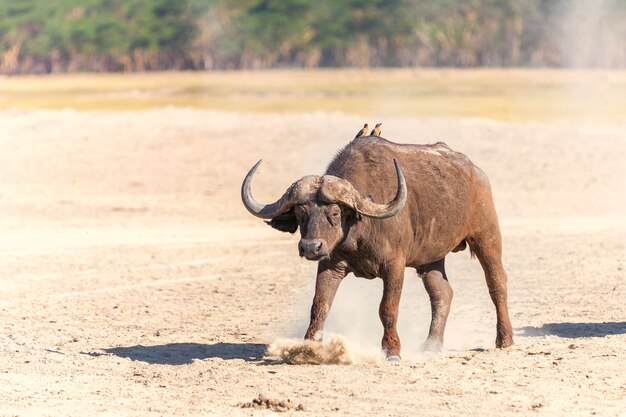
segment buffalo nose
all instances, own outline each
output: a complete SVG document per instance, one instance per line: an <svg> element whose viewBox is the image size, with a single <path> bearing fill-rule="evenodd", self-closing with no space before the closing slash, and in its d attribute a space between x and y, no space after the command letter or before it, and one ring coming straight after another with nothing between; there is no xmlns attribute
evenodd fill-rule
<svg viewBox="0 0 626 417"><path fill-rule="evenodd" d="M317 239L310 240L300 240L299 247L301 255L308 254L315 255L319 254L320 250L322 246L322 241Z"/></svg>

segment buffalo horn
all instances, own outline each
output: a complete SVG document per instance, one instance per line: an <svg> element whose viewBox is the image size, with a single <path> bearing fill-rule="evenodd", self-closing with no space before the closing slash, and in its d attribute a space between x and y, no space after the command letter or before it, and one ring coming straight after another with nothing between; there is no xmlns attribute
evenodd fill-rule
<svg viewBox="0 0 626 417"><path fill-rule="evenodd" d="M322 177L322 193L327 200L341 203L350 207L362 215L374 218L383 219L391 217L397 214L403 207L407 198L407 189L404 176L398 163L394 158L397 180L397 190L396 195L391 202L384 204L373 203L369 198L364 198L347 180L332 176L326 176Z"/></svg>
<svg viewBox="0 0 626 417"><path fill-rule="evenodd" d="M280 199L273 203L269 204L262 204L255 200L252 195L250 190L251 186L251 181L262 160L259 160L250 170L244 179L241 190L241 196L244 205L249 212L255 216L260 218L269 219L286 212L294 205L290 203L290 190L287 191Z"/></svg>

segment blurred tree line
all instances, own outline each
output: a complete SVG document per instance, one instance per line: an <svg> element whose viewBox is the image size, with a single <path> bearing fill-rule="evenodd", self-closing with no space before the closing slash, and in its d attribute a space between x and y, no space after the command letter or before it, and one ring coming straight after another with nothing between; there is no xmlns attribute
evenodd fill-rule
<svg viewBox="0 0 626 417"><path fill-rule="evenodd" d="M279 67L482 66L559 66L626 67L626 0L248 0L0 0L0 74L87 71L136 71L170 69L238 69Z"/></svg>

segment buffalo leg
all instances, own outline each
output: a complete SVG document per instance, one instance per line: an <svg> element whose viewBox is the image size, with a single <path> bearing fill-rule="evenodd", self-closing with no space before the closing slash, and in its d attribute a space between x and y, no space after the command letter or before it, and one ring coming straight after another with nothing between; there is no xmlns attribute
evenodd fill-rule
<svg viewBox="0 0 626 417"><path fill-rule="evenodd" d="M432 317L428 337L422 346L422 350L433 351L438 351L442 350L444 333L453 295L452 289L447 279L445 268L445 258L441 260L420 269L424 285L430 299Z"/></svg>
<svg viewBox="0 0 626 417"><path fill-rule="evenodd" d="M382 341L382 348L388 360L392 361L396 361L400 359L400 354L401 346L396 327L398 318L398 312L402 289L404 276L404 264L393 265L383 277L383 294L379 309L379 314L384 330Z"/></svg>
<svg viewBox="0 0 626 417"><path fill-rule="evenodd" d="M322 333L325 321L327 317L331 307L339 285L346 274L345 269L336 265L333 265L320 261L318 265L315 293L311 309L310 319L310 323L305 335L305 339L310 340L322 340Z"/></svg>
<svg viewBox="0 0 626 417"><path fill-rule="evenodd" d="M478 258L484 271L487 284L491 298L496 308L497 320L496 348L505 348L513 345L513 333L508 311L507 290L507 276L502 263L502 246L499 228L497 224L489 230L485 230L481 235L474 238L470 242L470 246Z"/></svg>

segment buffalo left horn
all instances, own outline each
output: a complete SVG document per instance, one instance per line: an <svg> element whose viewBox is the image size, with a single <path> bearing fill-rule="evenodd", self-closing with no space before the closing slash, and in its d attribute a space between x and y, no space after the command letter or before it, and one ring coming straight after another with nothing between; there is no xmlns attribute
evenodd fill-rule
<svg viewBox="0 0 626 417"><path fill-rule="evenodd" d="M397 190L396 195L393 200L385 204L380 204L372 202L369 198L365 198L354 188L350 182L344 179L329 175L326 175L321 178L322 182L320 189L321 194L325 200L340 203L353 208L357 212L365 216L374 218L383 219L391 217L397 214L403 207L407 198L407 188L403 173L397 161L394 158L394 162L397 179Z"/></svg>

